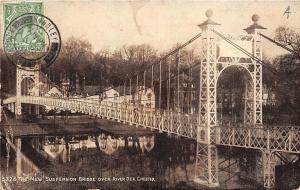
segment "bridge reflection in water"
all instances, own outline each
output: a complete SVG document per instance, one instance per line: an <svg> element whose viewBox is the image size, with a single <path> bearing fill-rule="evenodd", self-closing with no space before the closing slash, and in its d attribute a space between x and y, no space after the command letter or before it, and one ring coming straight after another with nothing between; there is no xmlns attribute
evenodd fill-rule
<svg viewBox="0 0 300 190"><path fill-rule="evenodd" d="M92 136L88 134L69 136L46 136L22 137L22 152L25 156L30 157L39 169L39 172L35 172L35 176L47 176L52 178L59 177L65 177L88 178L102 178L110 181L105 183L97 181L92 183L70 183L68 184L61 182L55 184L56 188L67 189L78 188L78 185L84 188L89 188L98 187L116 189L125 188L144 189L144 187L163 188L173 187L180 182L187 182L193 180L193 173L195 158L195 143L191 140L176 138L169 138L164 134L160 134L141 136L115 136L108 133L100 133ZM23 186L19 189L30 189L32 184L37 188L52 188L53 183L47 182L43 184L29 183L22 183L16 182L12 184L12 188ZM22 176L32 175L33 170L28 170L29 166L22 160ZM128 177L136 180L134 183L129 181L121 182L114 181L115 180ZM10 168L12 171L14 167L14 155L10 160ZM12 174L11 170L8 175ZM175 145L176 147L171 149Z"/></svg>
<svg viewBox="0 0 300 190"><path fill-rule="evenodd" d="M71 162L72 153L75 151L80 151L90 149L97 149L107 155L112 155L117 151L121 149L135 149L143 154L149 152L153 149L155 144L154 140L154 136L129 137L115 137L108 134L102 133L96 136L90 136L86 135L62 137L44 137L41 139L37 139L38 137L31 139L31 145L36 148L37 148L47 154L50 159L60 160L63 162Z"/></svg>
<svg viewBox="0 0 300 190"><path fill-rule="evenodd" d="M49 179L62 180L57 178L81 178L84 182L77 183L63 182L55 183L56 188L67 189L78 188L78 184L82 188L93 188L97 187L115 189L139 189L152 188L159 189L179 187L194 188L193 179L196 145L195 141L180 137L171 137L164 133L142 136L127 137L123 136L117 136L107 133L100 133L96 135L87 134L70 136L48 136L22 137L22 151L24 155L34 159L32 160L39 168L40 172L35 173L36 176L44 176L44 183L39 184L35 183L13 183L13 187L21 185L21 189L30 189L32 184L37 188L53 188L53 182L47 182L45 176L49 177ZM253 157L254 150L247 151L237 148L229 150L219 146L220 156L220 162L219 166L220 170L220 185L226 189L241 188L259 188L260 186L253 180L255 173L253 169L257 163ZM27 164L22 162L23 176L28 175L32 170L26 170ZM100 181L90 182L84 181L92 178L106 180L111 180L106 182ZM126 177L130 177L138 181L127 181ZM125 182L115 181L113 180L121 180L125 177ZM12 158L9 163L12 164L13 160ZM153 178L155 182L151 181Z"/></svg>

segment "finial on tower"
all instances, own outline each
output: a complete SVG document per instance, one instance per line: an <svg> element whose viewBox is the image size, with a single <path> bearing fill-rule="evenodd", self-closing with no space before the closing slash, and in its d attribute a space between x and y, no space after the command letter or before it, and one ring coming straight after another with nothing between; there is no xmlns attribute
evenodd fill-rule
<svg viewBox="0 0 300 190"><path fill-rule="evenodd" d="M208 19L204 22L198 25L202 30L208 29L207 28L207 26L210 25L219 25L221 24L214 22L215 21L211 20L212 15L213 17L213 11L210 9L208 9L205 13L205 14L207 18Z"/></svg>
<svg viewBox="0 0 300 190"><path fill-rule="evenodd" d="M251 18L252 18L253 24L248 27L245 29L244 30L249 34L254 34L256 30L259 30L268 29L258 24L259 18L260 18L258 14L253 14Z"/></svg>
<svg viewBox="0 0 300 190"><path fill-rule="evenodd" d="M260 18L258 14L254 14L252 17L252 21L255 23L257 23L259 19Z"/></svg>
<svg viewBox="0 0 300 190"><path fill-rule="evenodd" d="M210 9L208 9L205 14L208 19L210 19L213 15L213 11Z"/></svg>

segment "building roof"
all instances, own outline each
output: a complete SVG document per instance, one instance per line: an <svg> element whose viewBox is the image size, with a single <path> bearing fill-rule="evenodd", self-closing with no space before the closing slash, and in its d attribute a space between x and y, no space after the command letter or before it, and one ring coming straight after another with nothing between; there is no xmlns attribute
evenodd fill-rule
<svg viewBox="0 0 300 190"><path fill-rule="evenodd" d="M130 87L127 86L126 85L124 90L124 86L120 86L120 88L116 88L114 89L118 91L120 96L129 95L130 95ZM143 93L145 89L146 91L147 92L149 91L147 90L152 90L153 93L153 90L152 89L147 87L145 88L143 86L139 86L139 89L136 89L136 86L132 86L131 89L131 94L136 94L138 90L139 91L143 91Z"/></svg>
<svg viewBox="0 0 300 190"><path fill-rule="evenodd" d="M55 87L53 87L46 93L46 97L48 94L48 96L55 95L62 96L62 92L58 89L60 88L58 88L54 86Z"/></svg>
<svg viewBox="0 0 300 190"><path fill-rule="evenodd" d="M129 95L130 95L130 87L126 85L124 90L124 86L120 86L118 87L108 87L103 90L102 93L105 93L106 91L115 90L120 96ZM95 85L87 85L89 86L85 86L85 92L90 96L99 95L100 93L100 87ZM135 94L137 92L136 85L132 85L131 90L131 94ZM143 86L139 86L139 91L145 90L143 88ZM147 88L146 86L146 89L147 91L151 88Z"/></svg>

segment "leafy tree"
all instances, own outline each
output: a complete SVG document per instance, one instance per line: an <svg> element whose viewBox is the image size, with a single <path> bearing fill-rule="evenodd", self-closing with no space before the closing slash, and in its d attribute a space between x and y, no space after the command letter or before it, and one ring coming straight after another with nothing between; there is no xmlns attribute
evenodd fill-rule
<svg viewBox="0 0 300 190"><path fill-rule="evenodd" d="M278 27L275 32L275 39L284 45L289 47L293 49L296 52L300 53L300 34L294 30L290 28L285 26L280 26L282 27Z"/></svg>
<svg viewBox="0 0 300 190"><path fill-rule="evenodd" d="M274 80L274 81L273 85L280 103L283 107L283 104L286 109L293 109L295 110L300 108L300 78L299 80L300 72L300 63L299 59L295 55L287 54L288 55L283 55L276 58L273 63L278 73L277 80Z"/></svg>
<svg viewBox="0 0 300 190"><path fill-rule="evenodd" d="M268 66L269 69L263 69L263 81L266 86L270 89L275 92L277 101L277 106L279 106L277 110L281 113L299 114L300 108L300 88L299 90L300 82L300 77L299 79L300 69L300 34L294 30L290 28L286 27L278 27L275 32L275 40L285 46L292 50L292 52L287 54L276 57L273 61L264 59L264 61Z"/></svg>
<svg viewBox="0 0 300 190"><path fill-rule="evenodd" d="M275 39L284 45L290 48L294 51L293 53L277 57L274 62L274 63L279 74L281 80L277 80L277 90L280 94L284 94L281 101L283 105L290 105L294 109L300 109L300 89L299 91L300 81L299 75L300 73L300 34L293 29L288 27L283 26L277 28L275 32Z"/></svg>
<svg viewBox="0 0 300 190"><path fill-rule="evenodd" d="M12 63L9 62L5 55L5 54L2 49L0 49L0 53L1 79L1 96L7 96L11 94L15 94L16 82L16 66Z"/></svg>
<svg viewBox="0 0 300 190"><path fill-rule="evenodd" d="M78 75L82 81L83 77L84 77L88 74L89 66L92 62L94 57L94 55L92 51L92 45L87 41L71 37L62 45L61 52L55 64L54 64L46 71L50 77L53 82L58 83L59 83L61 78L64 76L61 75L63 75L70 79L71 83L71 86L74 87L75 85L76 79L76 75Z"/></svg>

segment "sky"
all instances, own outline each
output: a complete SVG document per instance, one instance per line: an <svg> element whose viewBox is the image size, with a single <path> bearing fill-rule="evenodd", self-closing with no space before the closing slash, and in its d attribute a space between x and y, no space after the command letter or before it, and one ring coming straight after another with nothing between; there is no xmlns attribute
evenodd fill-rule
<svg viewBox="0 0 300 190"><path fill-rule="evenodd" d="M72 36L89 41L92 45L95 52L103 48L107 48L112 51L124 45L139 44L145 43L149 44L160 51L164 51L170 49L177 43L183 43L201 31L197 25L206 20L205 11L209 9L213 10L212 20L222 24L216 29L224 34L231 34L235 35L246 34L243 29L252 24L251 16L257 13L260 17L259 24L269 29L263 33L273 38L275 30L278 26L288 26L300 32L300 1L205 1L171 0L139 0L133 1L109 0L72 0L66 1L44 0L45 15L52 19L57 26L61 34L63 41ZM286 52L278 48L266 40L264 46L266 55L270 58ZM289 18L283 13L290 5L290 13Z"/></svg>

